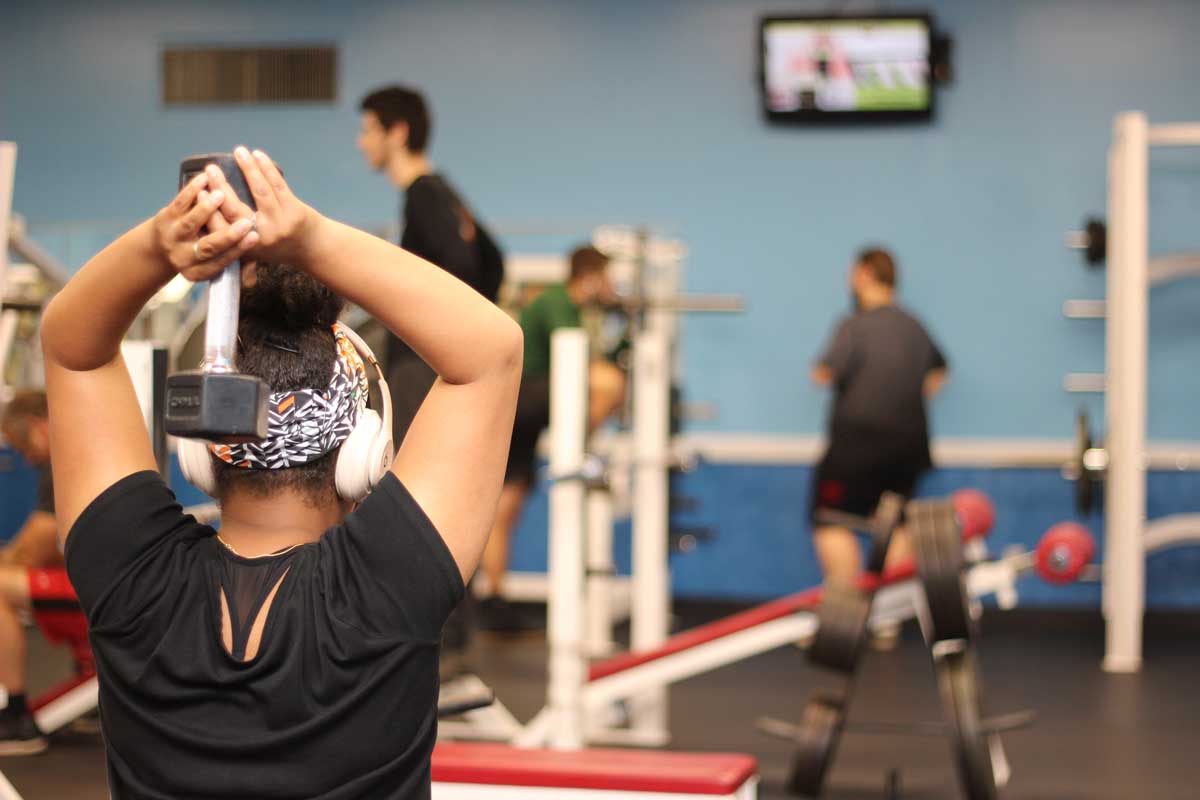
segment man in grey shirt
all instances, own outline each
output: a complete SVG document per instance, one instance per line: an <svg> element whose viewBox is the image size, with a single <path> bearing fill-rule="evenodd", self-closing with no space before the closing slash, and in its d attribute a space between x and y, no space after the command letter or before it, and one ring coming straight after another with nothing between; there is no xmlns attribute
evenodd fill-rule
<svg viewBox="0 0 1200 800"><path fill-rule="evenodd" d="M850 272L850 284L855 300L856 312L840 321L829 345L812 370L812 379L819 385L832 387L835 394L830 418L827 450L815 470L811 498L814 543L827 583L855 582L861 569L862 553L855 536L848 529L819 523L816 512L825 508L869 517L884 491L910 496L920 475L932 466L925 404L944 384L948 361L918 320L895 304L897 269L892 255L882 248L870 248L859 253ZM889 562L909 555L907 537L897 535L888 554Z"/></svg>

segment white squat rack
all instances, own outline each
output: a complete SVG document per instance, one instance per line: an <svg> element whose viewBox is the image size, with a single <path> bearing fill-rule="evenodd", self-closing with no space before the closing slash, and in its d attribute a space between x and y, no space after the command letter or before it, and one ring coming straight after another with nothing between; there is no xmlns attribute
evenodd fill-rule
<svg viewBox="0 0 1200 800"><path fill-rule="evenodd" d="M1104 376L1069 375L1066 388L1076 391L1101 391L1105 397L1107 466L1104 509L1105 543L1102 604L1106 625L1105 671L1121 673L1139 672L1142 659L1142 628L1145 604L1145 558L1148 551L1175 544L1200 542L1200 514L1172 515L1149 524L1146 517L1148 313L1150 288L1184 278L1200 276L1200 253L1169 254L1151 259L1149 253L1148 153L1151 147L1200 147L1200 123L1149 125L1144 112L1125 112L1115 117L1108 159L1108 204L1106 301L1069 301L1064 310L1071 317L1101 317L1105 318L1106 363Z"/></svg>

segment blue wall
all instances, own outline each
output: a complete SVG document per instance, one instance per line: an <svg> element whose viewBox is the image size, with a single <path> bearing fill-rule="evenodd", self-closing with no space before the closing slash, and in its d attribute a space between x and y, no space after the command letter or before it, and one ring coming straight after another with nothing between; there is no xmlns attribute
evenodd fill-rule
<svg viewBox="0 0 1200 800"><path fill-rule="evenodd" d="M816 129L772 127L761 120L754 80L756 17L780 6L730 0L459 0L448 2L386 0L165 3L144 0L5 4L0 31L0 137L20 143L15 202L41 236L77 265L102 243L96 236L60 236L64 222L108 236L166 202L180 155L243 143L264 146L285 165L295 190L328 214L365 226L392 218L398 199L383 179L368 172L354 146L357 98L375 85L402 79L428 90L437 116L433 154L486 217L497 222L649 222L688 242L691 289L743 292L750 306L746 316L687 320L682 353L688 398L717 402L721 419L706 426L734 432L813 433L820 429L826 397L807 384L804 368L847 303L843 274L850 254L865 241L887 242L901 256L905 301L925 318L953 361L954 379L933 410L938 435L1066 438L1076 401L1059 389L1063 372L1102 367L1101 325L1061 318L1064 298L1102 296L1104 278L1062 247L1062 234L1088 213L1104 212L1105 156L1113 114L1140 108L1160 122L1200 118L1200 3L1163 0L925 1L956 42L956 84L941 91L939 116L931 125ZM676 562L676 584L683 593L768 597L816 578L802 519L806 469L710 466L690 478L721 538ZM272 42L334 40L341 47L339 101L332 107L164 110L157 78L160 48L171 42ZM1200 395L1200 284L1154 292L1149 426L1155 438L1200 439L1195 398ZM997 540L1032 542L1045 526L1070 513L1066 485L1051 471L946 472L930 479L930 492L976 482L995 493L1001 512ZM1197 246L1193 211L1200 207L1200 155L1180 151L1152 157L1152 243L1158 251ZM1151 558L1152 600L1184 603L1196 553ZM1151 479L1151 514L1195 509L1193 476L1157 475ZM539 545L536 503L522 529L519 561L536 563ZM1030 591L1046 601L1093 602L1092 590ZM19 515L5 483L0 523ZM829 3L792 2L794 10L827 8Z"/></svg>
<svg viewBox="0 0 1200 800"><path fill-rule="evenodd" d="M697 508L672 520L680 527L710 527L714 536L689 553L672 556L672 588L677 597L755 601L787 594L820 582L807 517L811 469L803 466L747 466L704 463L694 472L673 479L673 491L700 502ZM965 486L983 489L997 505L996 527L989 538L989 551L999 556L1009 545L1031 550L1047 527L1071 517L1072 489L1055 470L1023 469L984 470L940 469L925 478L918 490L924 495L943 495ZM1148 556L1146 580L1148 605L1157 608L1195 608L1199 603L1200 547L1182 547ZM32 506L36 478L11 451L0 449L0 467L7 471L0 475L0 544L12 536ZM528 502L513 541L512 569L539 572L546 570L547 538L547 507L544 481ZM1199 511L1200 473L1151 472L1148 479L1148 512L1151 518L1168 514ZM1021 603L1026 606L1095 607L1099 603L1098 584L1051 587L1030 576L1020 582ZM617 526L614 538L617 571L629 574L631 533L627 520ZM173 484L183 505L204 502L205 496L185 482L173 463ZM1098 535L1102 524L1098 516L1081 520Z"/></svg>
<svg viewBox="0 0 1200 800"><path fill-rule="evenodd" d="M1066 436L1075 401L1059 390L1062 373L1102 365L1100 325L1061 319L1062 299L1102 294L1102 275L1086 273L1060 242L1087 212L1103 212L1105 152L1113 113L1142 108L1159 121L1200 117L1200 3L1105 0L927 2L942 26L956 38L957 83L941 93L939 118L926 126L809 129L770 127L759 117L754 79L756 19L776 6L732 0L585 0L329 1L7 3L0 32L0 137L20 142L16 205L51 240L60 221L138 219L164 203L180 155L245 142L264 146L285 164L297 191L327 213L362 224L390 219L398 202L384 180L368 173L353 145L358 97L383 81L406 80L428 89L437 113L434 154L487 217L497 220L645 221L662 225L689 242L692 288L742 291L751 307L744 318L689 320L683 349L689 393L720 404L719 429L811 433L821 425L824 397L807 384L803 369L845 304L844 269L851 252L867 240L888 242L901 256L907 302L926 319L953 359L957 378L937 405L934 426L944 436ZM165 110L159 103L158 56L165 42L315 40L335 40L341 49L340 101L330 108ZM1190 367L1200 340L1200 286L1181 286L1154 298L1151 433L1157 437L1195 438L1200 432L1193 410L1200 374ZM1200 161L1191 153L1169 153L1153 158L1153 240L1159 249L1193 245L1189 221L1200 197ZM81 261L98 243L76 239L71 258ZM796 1L795 9L829 6Z"/></svg>
<svg viewBox="0 0 1200 800"><path fill-rule="evenodd" d="M674 555L671 560L673 591L679 597L757 600L784 595L820 582L807 514L812 469L802 466L755 466L704 464L694 472L675 479L674 489L701 502L697 511L676 516L673 521L680 526L711 526L714 536L689 553ZM939 469L925 478L918 490L922 496L942 496L964 487L980 488L992 498L997 508L996 525L987 542L994 556L1013 546L1031 550L1048 527L1072 517L1072 487L1053 469ZM1196 577L1200 572L1200 547L1187 546L1152 554L1147 558L1147 604L1157 608L1195 607L1200 601ZM1200 478L1197 473L1151 472L1148 478L1147 510L1151 519L1171 513L1196 512ZM544 572L546 565L546 498L543 487L526 508L513 543L513 569ZM1017 585L1023 606L1092 607L1099 605L1099 584L1051 586L1030 575ZM628 574L630 561L630 528L628 522L617 527L615 539L618 571ZM1098 538L1103 526L1099 513L1090 518L1079 518Z"/></svg>

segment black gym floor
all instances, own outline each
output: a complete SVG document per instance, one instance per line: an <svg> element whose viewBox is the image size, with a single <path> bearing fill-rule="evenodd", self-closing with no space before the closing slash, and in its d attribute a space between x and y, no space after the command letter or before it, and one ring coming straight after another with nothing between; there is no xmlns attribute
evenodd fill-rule
<svg viewBox="0 0 1200 800"><path fill-rule="evenodd" d="M1034 707L1039 715L1033 726L1004 736L1014 778L1001 796L1007 800L1120 800L1200 797L1200 692L1196 691L1200 660L1200 632L1190 618L1168 617L1148 623L1145 667L1139 676L1106 675L1099 667L1104 642L1098 619L1090 615L1042 615L1016 612L987 616L980 648L989 714ZM754 725L759 715L798 716L810 692L824 679L807 665L801 651L787 647L685 682L671 690L671 727L676 734L673 749L744 751L760 758L763 800L788 797L782 789L790 758L789 744L759 734ZM960 798L948 743L938 737L846 734L826 784L829 800L880 800L889 770L901 770L901 798ZM850 719L890 722L940 719L928 656L915 630L907 630L903 643L893 653L868 653L851 707ZM38 757L0 759L0 767L27 800L106 800L102 746L97 737L66 732L55 737L50 752ZM480 636L478 651L479 670L518 718L529 719L544 702L545 642L539 635L509 640ZM31 685L35 692L67 673L67 658L33 636ZM711 614L709 609L693 609L689 625Z"/></svg>

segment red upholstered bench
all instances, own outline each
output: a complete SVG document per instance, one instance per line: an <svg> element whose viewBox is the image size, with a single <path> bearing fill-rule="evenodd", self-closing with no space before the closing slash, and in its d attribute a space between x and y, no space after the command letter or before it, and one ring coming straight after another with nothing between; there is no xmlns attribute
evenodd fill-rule
<svg viewBox="0 0 1200 800"><path fill-rule="evenodd" d="M35 622L45 638L51 643L68 647L71 651L76 673L30 701L38 723L43 731L51 733L97 708L98 687L95 662L88 638L87 620L79 605L64 568L30 570L30 591Z"/></svg>
<svg viewBox="0 0 1200 800"><path fill-rule="evenodd" d="M432 759L433 800L504 800L554 798L581 800L634 797L656 797L750 800L757 797L757 760L750 755L722 753L693 753L599 749L575 751L525 750L497 744L445 742L436 745Z"/></svg>

